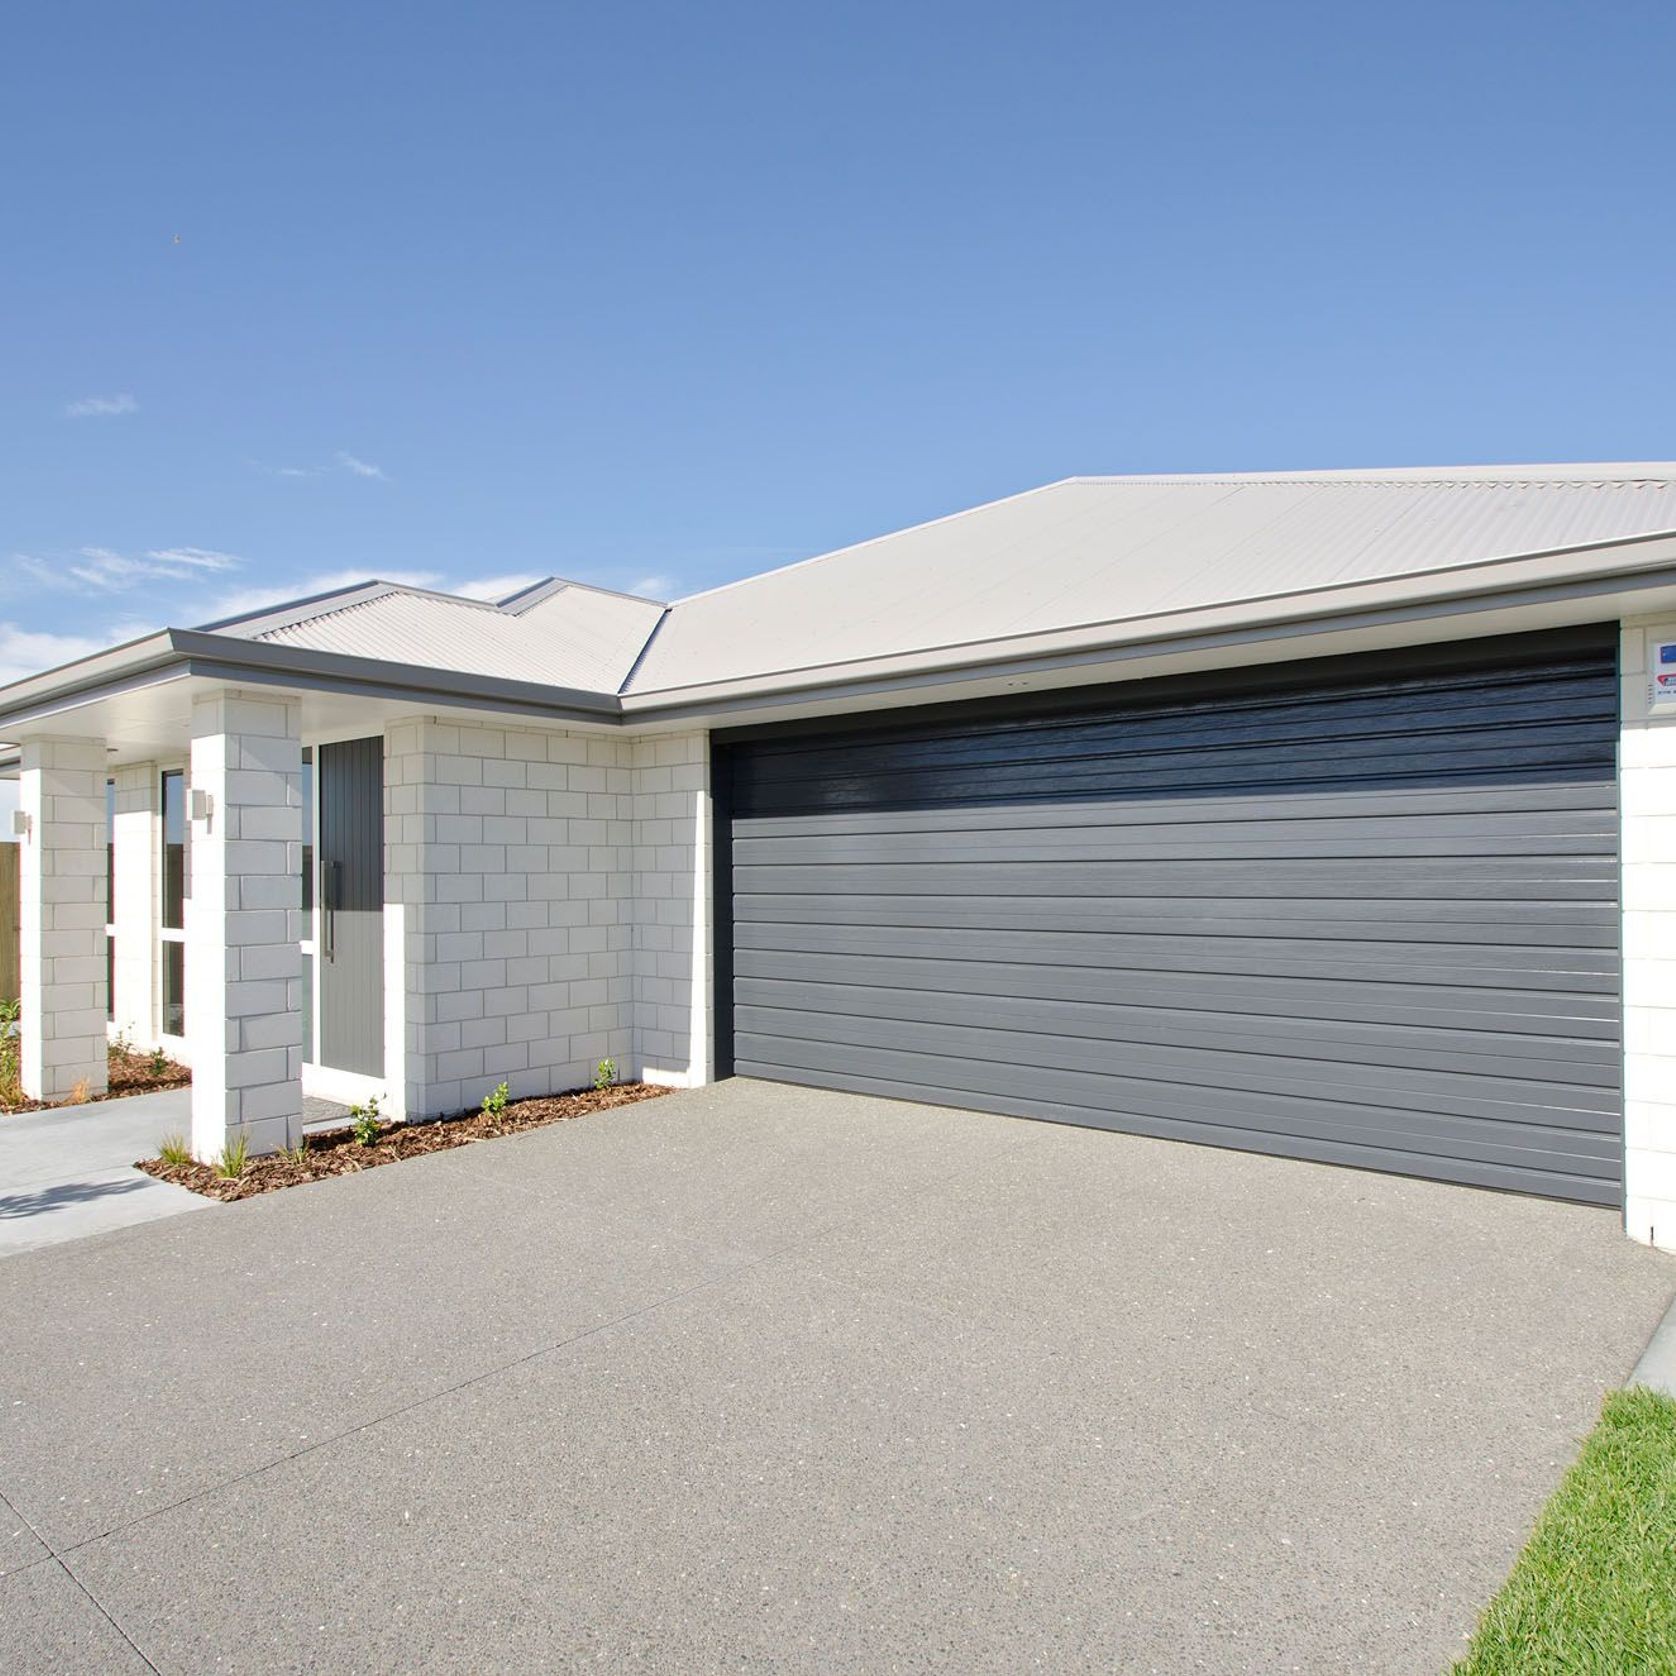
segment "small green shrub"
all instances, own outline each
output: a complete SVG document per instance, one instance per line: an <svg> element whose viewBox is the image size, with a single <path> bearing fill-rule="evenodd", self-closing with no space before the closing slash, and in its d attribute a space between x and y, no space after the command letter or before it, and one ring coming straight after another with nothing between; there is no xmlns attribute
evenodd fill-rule
<svg viewBox="0 0 1676 1676"><path fill-rule="evenodd" d="M160 1078L167 1073L169 1064L167 1057L163 1050L159 1047L152 1050L148 1060L148 1070L153 1077Z"/></svg>
<svg viewBox="0 0 1676 1676"><path fill-rule="evenodd" d="M596 1091L602 1091L612 1085L617 1080L618 1070L615 1059L605 1058L599 1062L594 1075L594 1087Z"/></svg>
<svg viewBox="0 0 1676 1676"><path fill-rule="evenodd" d="M353 1105L350 1110L352 1132L356 1141L363 1146L370 1146L376 1143L380 1135L382 1123L379 1108L379 1097L373 1096L363 1104Z"/></svg>
<svg viewBox="0 0 1676 1676"><path fill-rule="evenodd" d="M242 1132L226 1145L213 1166L216 1175L224 1179L238 1179L244 1174L248 1163L248 1139Z"/></svg>
<svg viewBox="0 0 1676 1676"><path fill-rule="evenodd" d="M159 1146L159 1156L164 1163L174 1167L182 1167L192 1165L195 1161L185 1137L177 1131L164 1136Z"/></svg>
<svg viewBox="0 0 1676 1676"><path fill-rule="evenodd" d="M499 1118L506 1110L509 1100L509 1084L503 1080L498 1086L483 1098L481 1110L484 1114L492 1118Z"/></svg>
<svg viewBox="0 0 1676 1676"><path fill-rule="evenodd" d="M110 1051L118 1056L125 1057L131 1056L134 1051L134 1045L127 1025L119 1028L116 1034L110 1039L109 1046Z"/></svg>

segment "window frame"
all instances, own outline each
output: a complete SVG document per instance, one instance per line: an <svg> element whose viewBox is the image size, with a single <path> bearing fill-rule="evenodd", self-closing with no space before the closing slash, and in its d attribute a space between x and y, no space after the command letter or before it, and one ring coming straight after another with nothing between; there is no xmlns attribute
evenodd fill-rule
<svg viewBox="0 0 1676 1676"><path fill-rule="evenodd" d="M186 923L191 896L191 847L190 796L187 770L179 767L164 768L159 773L157 814L159 834L158 854L157 973L157 1029L159 1037L172 1042L184 1042L188 1020L186 1000ZM182 846L181 925L175 928L166 924L168 911L169 837L168 832L168 782L172 777L180 781ZM179 1034L168 1029L167 973L169 956L167 945L180 945L181 982L179 1000L181 1027Z"/></svg>

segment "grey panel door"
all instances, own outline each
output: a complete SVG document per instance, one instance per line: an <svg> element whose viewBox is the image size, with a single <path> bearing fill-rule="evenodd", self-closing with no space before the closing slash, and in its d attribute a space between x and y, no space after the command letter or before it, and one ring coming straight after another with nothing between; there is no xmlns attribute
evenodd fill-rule
<svg viewBox="0 0 1676 1676"><path fill-rule="evenodd" d="M944 1103L1604 1203L1621 1198L1616 633L1594 629L1432 650L1383 667L1326 660L1240 679L1145 684L1013 711L946 707L864 730L720 735L715 762L723 816L719 965L732 1003L719 1056L741 1074Z"/></svg>
<svg viewBox="0 0 1676 1676"><path fill-rule="evenodd" d="M323 745L317 753L316 787L319 804L319 886L320 1054L324 1065L379 1076L384 1071L382 739L370 738Z"/></svg>

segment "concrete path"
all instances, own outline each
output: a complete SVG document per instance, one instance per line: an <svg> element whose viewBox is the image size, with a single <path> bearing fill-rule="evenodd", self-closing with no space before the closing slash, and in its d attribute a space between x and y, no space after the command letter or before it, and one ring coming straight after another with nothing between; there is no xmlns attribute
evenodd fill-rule
<svg viewBox="0 0 1676 1676"><path fill-rule="evenodd" d="M162 1136L190 1130L190 1089L174 1090L0 1118L0 1256L208 1207L211 1201L133 1169L135 1159L155 1155Z"/></svg>
<svg viewBox="0 0 1676 1676"><path fill-rule="evenodd" d="M894 1672L1436 1673L1459 1648L1610 1389L1627 1375L1676 1287L1676 1262L1628 1243L1609 1212L961 1112L738 1082L11 1259L0 1277L0 1670Z"/></svg>

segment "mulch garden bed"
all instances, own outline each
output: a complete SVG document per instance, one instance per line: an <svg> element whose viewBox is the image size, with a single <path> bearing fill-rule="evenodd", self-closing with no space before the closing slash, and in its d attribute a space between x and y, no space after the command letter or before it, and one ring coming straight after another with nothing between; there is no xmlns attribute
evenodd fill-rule
<svg viewBox="0 0 1676 1676"><path fill-rule="evenodd" d="M165 1057L158 1058L146 1052L111 1046L107 1053L107 1092L49 1102L27 1099L16 1086L0 1087L0 1115L14 1115L49 1110L57 1106L93 1103L190 1085L191 1073L187 1067Z"/></svg>
<svg viewBox="0 0 1676 1676"><path fill-rule="evenodd" d="M158 1157L139 1161L136 1167L150 1175L221 1201L233 1201L333 1176L349 1174L412 1157L513 1134L596 1112L633 1104L672 1092L667 1087L630 1083L508 1103L498 1115L479 1110L427 1122L382 1124L377 1141L362 1145L349 1127L305 1135L301 1149L251 1158L238 1178L224 1178L204 1163L170 1164Z"/></svg>

